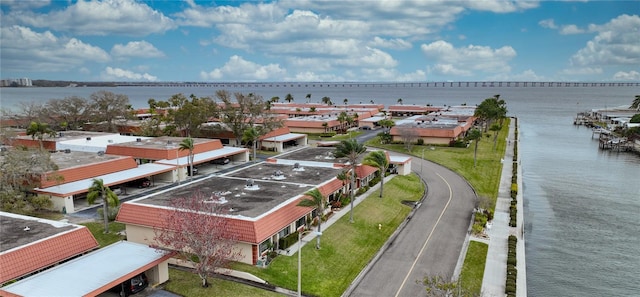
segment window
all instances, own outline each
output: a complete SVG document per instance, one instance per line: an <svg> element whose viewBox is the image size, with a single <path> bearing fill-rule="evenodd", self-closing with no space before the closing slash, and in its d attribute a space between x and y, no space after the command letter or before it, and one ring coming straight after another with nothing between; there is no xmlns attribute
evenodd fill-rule
<svg viewBox="0 0 640 297"><path fill-rule="evenodd" d="M287 236L289 233L290 235L290 226L287 226L278 233L279 238L283 238Z"/></svg>
<svg viewBox="0 0 640 297"><path fill-rule="evenodd" d="M297 221L295 227L296 225L296 229L297 231L300 227L305 226L306 220L304 216L302 217Z"/></svg>
<svg viewBox="0 0 640 297"><path fill-rule="evenodd" d="M268 250L272 245L271 238L270 238L260 243L259 248L259 253L260 255L264 252Z"/></svg>

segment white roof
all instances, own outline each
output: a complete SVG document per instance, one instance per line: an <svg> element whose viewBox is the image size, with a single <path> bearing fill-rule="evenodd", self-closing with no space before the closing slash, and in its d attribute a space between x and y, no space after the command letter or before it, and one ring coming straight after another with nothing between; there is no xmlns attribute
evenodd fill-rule
<svg viewBox="0 0 640 297"><path fill-rule="evenodd" d="M137 138L140 138L144 140L151 139L151 137L131 136L122 135L118 134L111 134L107 135L94 136L92 135L85 138L66 140L57 142L56 146L56 150L62 150L69 149L72 151L77 151L92 152L96 153L100 151L105 151L108 145L121 143L132 142L136 141ZM87 140L88 137L91 140Z"/></svg>
<svg viewBox="0 0 640 297"><path fill-rule="evenodd" d="M125 276L144 266L158 260L167 255L145 245L126 241L121 241L39 273L2 288L2 290L22 296L84 296Z"/></svg>
<svg viewBox="0 0 640 297"><path fill-rule="evenodd" d="M244 148L233 147L225 146L225 147L202 153L194 154L194 164L197 164L208 161L249 151L248 149ZM179 157L180 158L158 160L153 164L166 164L174 166L183 165L181 166L186 166L189 160L189 156Z"/></svg>
<svg viewBox="0 0 640 297"><path fill-rule="evenodd" d="M290 133L282 135L266 138L262 140L264 141L279 142L283 142L296 139L302 138L306 135L305 134L293 133Z"/></svg>
<svg viewBox="0 0 640 297"><path fill-rule="evenodd" d="M93 182L93 179L102 179L105 186L114 185L126 181L149 176L169 171L174 169L174 166L154 163L148 163L137 166L139 167L85 179L73 182L67 183L45 188L37 188L33 190L55 194L58 196L67 196L72 194L81 193L87 190Z"/></svg>
<svg viewBox="0 0 640 297"><path fill-rule="evenodd" d="M398 164L399 163L403 164L411 160L411 157L402 156L396 155L389 155L390 163L394 164Z"/></svg>
<svg viewBox="0 0 640 297"><path fill-rule="evenodd" d="M359 121L362 122L377 122L385 119L385 117L383 116L375 116L368 118Z"/></svg>

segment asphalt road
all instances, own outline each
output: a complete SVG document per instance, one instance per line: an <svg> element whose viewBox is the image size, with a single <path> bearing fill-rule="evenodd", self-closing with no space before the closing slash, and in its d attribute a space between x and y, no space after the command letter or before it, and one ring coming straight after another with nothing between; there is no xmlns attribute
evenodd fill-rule
<svg viewBox="0 0 640 297"><path fill-rule="evenodd" d="M476 194L468 183L460 176L450 170L439 165L414 157L412 165L416 173L423 172L423 180L427 183L428 193L422 205L418 208L405 227L381 256L370 268L353 290L349 296L426 296L426 289L421 283L425 276L432 275L438 275L450 278L453 274L461 252L468 230L476 198Z"/></svg>

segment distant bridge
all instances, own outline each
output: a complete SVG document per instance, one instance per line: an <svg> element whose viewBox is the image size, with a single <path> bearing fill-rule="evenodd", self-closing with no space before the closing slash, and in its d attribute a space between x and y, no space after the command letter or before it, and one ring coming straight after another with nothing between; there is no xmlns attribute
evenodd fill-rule
<svg viewBox="0 0 640 297"><path fill-rule="evenodd" d="M166 87L195 87L218 88L258 88L281 87L301 88L318 87L323 88L362 87L379 88L396 87L400 88L423 87L527 87L640 87L640 82L537 82L532 82L428 82L368 83L346 82L339 83L333 82L255 82L251 83L245 82L221 82L217 83L203 82L125 82L115 84L122 87L129 86Z"/></svg>

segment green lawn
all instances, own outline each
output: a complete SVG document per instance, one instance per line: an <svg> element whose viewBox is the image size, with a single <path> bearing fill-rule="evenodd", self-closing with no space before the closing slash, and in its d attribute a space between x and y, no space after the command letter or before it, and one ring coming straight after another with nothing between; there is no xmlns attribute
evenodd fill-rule
<svg viewBox="0 0 640 297"><path fill-rule="evenodd" d="M169 268L169 281L164 284L164 289L182 296L196 297L203 296L215 296L219 297L230 296L252 296L259 297L282 296L281 294L230 281L213 278L209 279L211 285L207 288L202 288L200 279L196 274L181 270Z"/></svg>
<svg viewBox="0 0 640 297"><path fill-rule="evenodd" d="M473 292L479 294L481 291L483 277L488 249L488 245L487 244L475 241L470 241L465 259L459 279L462 286L467 292Z"/></svg>
<svg viewBox="0 0 640 297"><path fill-rule="evenodd" d="M125 239L125 236L117 234L125 229L125 225L123 223L111 222L109 223L109 227L110 233L106 234L104 232L104 222L90 222L80 224L87 227L96 239L102 248L106 246Z"/></svg>
<svg viewBox="0 0 640 297"><path fill-rule="evenodd" d="M416 175L409 176L398 176L385 184L383 198L378 198L378 192L373 193L359 204L354 210L354 223L349 223L349 215L347 214L323 232L321 239L321 250L316 250L313 244L306 244L302 250L302 277L303 281L302 292L319 296L340 296L409 213L411 208L403 204L401 200L418 201L424 193L424 188ZM252 273L266 280L272 284L293 290L297 290L297 253L293 257L279 256L266 268L238 264L233 268ZM380 223L382 228L378 229Z"/></svg>

